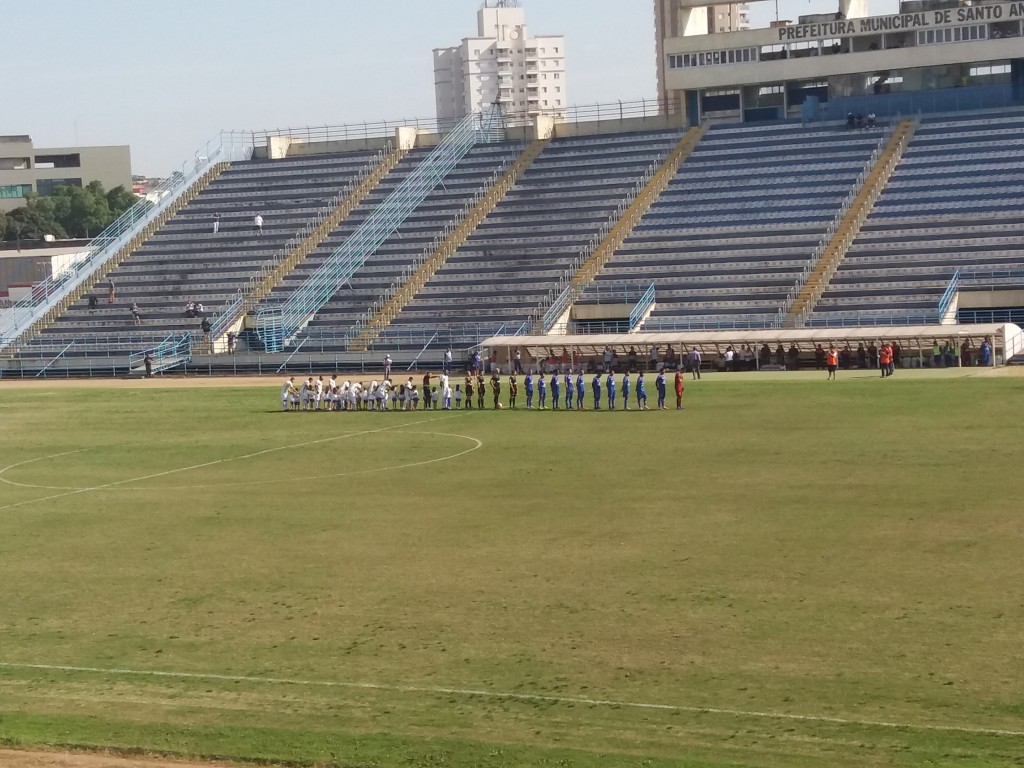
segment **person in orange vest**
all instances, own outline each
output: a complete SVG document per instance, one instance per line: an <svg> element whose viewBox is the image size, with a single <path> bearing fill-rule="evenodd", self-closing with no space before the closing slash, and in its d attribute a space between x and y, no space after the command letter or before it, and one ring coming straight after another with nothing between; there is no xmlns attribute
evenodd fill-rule
<svg viewBox="0 0 1024 768"><path fill-rule="evenodd" d="M675 380L676 408L677 410L681 410L684 408L683 403L684 381L684 377L682 368L680 368L676 371Z"/></svg>
<svg viewBox="0 0 1024 768"><path fill-rule="evenodd" d="M879 351L879 365L881 372L881 377L884 378L890 376L890 367L892 363L893 355L892 347L888 343L883 342Z"/></svg>
<svg viewBox="0 0 1024 768"><path fill-rule="evenodd" d="M839 352L835 349L834 344L830 344L829 348L825 354L825 360L828 373L828 380L835 380L839 362Z"/></svg>

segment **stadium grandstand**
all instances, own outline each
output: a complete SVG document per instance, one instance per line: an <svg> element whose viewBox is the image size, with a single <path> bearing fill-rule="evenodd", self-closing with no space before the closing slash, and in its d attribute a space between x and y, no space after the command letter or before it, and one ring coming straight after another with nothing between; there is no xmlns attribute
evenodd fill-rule
<svg viewBox="0 0 1024 768"><path fill-rule="evenodd" d="M507 350L518 346L537 358L568 345L586 355L602 347L697 346L713 356L728 346L784 342L810 357L819 342L898 340L910 365L940 339L992 343L994 364L1008 363L1021 352L1024 314L1024 58L1024 3L906 2L894 16L868 16L864 1L843 1L836 13L721 34L689 34L688 14L707 11L683 0L679 17L659 42L661 99L572 109L561 115L516 115L495 104L454 124L419 121L269 132L225 132L89 245L85 257L42 282L0 316L0 371L4 376L137 375L147 355L157 371L262 372L376 368L386 351L401 367L435 363L450 346L463 359L481 346Z"/></svg>

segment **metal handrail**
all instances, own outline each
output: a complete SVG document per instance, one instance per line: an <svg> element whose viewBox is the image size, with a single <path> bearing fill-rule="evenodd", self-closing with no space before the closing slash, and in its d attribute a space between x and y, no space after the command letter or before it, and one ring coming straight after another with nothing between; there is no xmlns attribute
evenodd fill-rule
<svg viewBox="0 0 1024 768"><path fill-rule="evenodd" d="M112 260L122 248L172 205L193 183L204 175L223 159L233 159L239 147L226 140L223 133L219 140L213 139L196 152L193 160L184 163L147 196L123 213L102 232L91 240L86 248L88 255L67 268L34 286L29 296L9 308L0 327L0 349L5 348L48 312Z"/></svg>
<svg viewBox="0 0 1024 768"><path fill-rule="evenodd" d="M235 295L227 300L211 322L211 338L216 339L244 314L253 310L256 302L255 293L267 278L271 276L312 233L327 220L332 213L383 163L393 150L391 141L384 148L378 151L372 160L363 168L308 221L299 229L271 259L258 270Z"/></svg>

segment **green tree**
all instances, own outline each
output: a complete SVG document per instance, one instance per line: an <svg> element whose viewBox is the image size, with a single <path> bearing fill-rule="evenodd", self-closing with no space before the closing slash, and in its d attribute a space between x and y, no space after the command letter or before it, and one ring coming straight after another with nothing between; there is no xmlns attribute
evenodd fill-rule
<svg viewBox="0 0 1024 768"><path fill-rule="evenodd" d="M6 240L7 221L5 212L0 209L0 241Z"/></svg>
<svg viewBox="0 0 1024 768"><path fill-rule="evenodd" d="M55 220L61 224L71 237L91 237L100 233L113 219L102 184L94 180L84 188L60 186L48 200L52 201ZM39 203L47 202L47 199L39 199Z"/></svg>
<svg viewBox="0 0 1024 768"><path fill-rule="evenodd" d="M47 206L32 205L37 201L31 199L28 205L11 210L6 217L7 222L5 239L9 241L16 241L39 240L48 234L58 238L65 238L69 236L63 226L52 218L52 207L48 210Z"/></svg>
<svg viewBox="0 0 1024 768"><path fill-rule="evenodd" d="M130 191L122 185L113 188L106 193L107 202L111 212L115 218L119 216L127 210L140 202L140 198Z"/></svg>

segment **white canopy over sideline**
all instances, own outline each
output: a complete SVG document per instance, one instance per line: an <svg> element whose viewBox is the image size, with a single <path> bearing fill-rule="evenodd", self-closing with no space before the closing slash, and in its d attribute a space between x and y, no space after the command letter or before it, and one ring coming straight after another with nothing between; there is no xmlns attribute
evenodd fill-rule
<svg viewBox="0 0 1024 768"><path fill-rule="evenodd" d="M620 355L632 349L645 358L650 347L657 347L664 353L670 346L678 356L695 347L705 355L721 355L731 345L735 350L747 345L756 349L767 343L773 350L779 343L788 350L793 344L802 353L812 352L819 343L826 348L831 344L841 349L848 344L854 348L861 343L897 342L902 349L904 357L930 355L933 344L953 341L958 348L968 341L976 350L987 337L999 362L1004 362L1024 350L1024 332L1014 324L953 324L949 325L868 326L833 328L819 328L653 332L649 333L499 336L489 337L480 344L483 349L496 350L518 348L534 359L560 355L563 348L583 356L600 355L607 346Z"/></svg>

